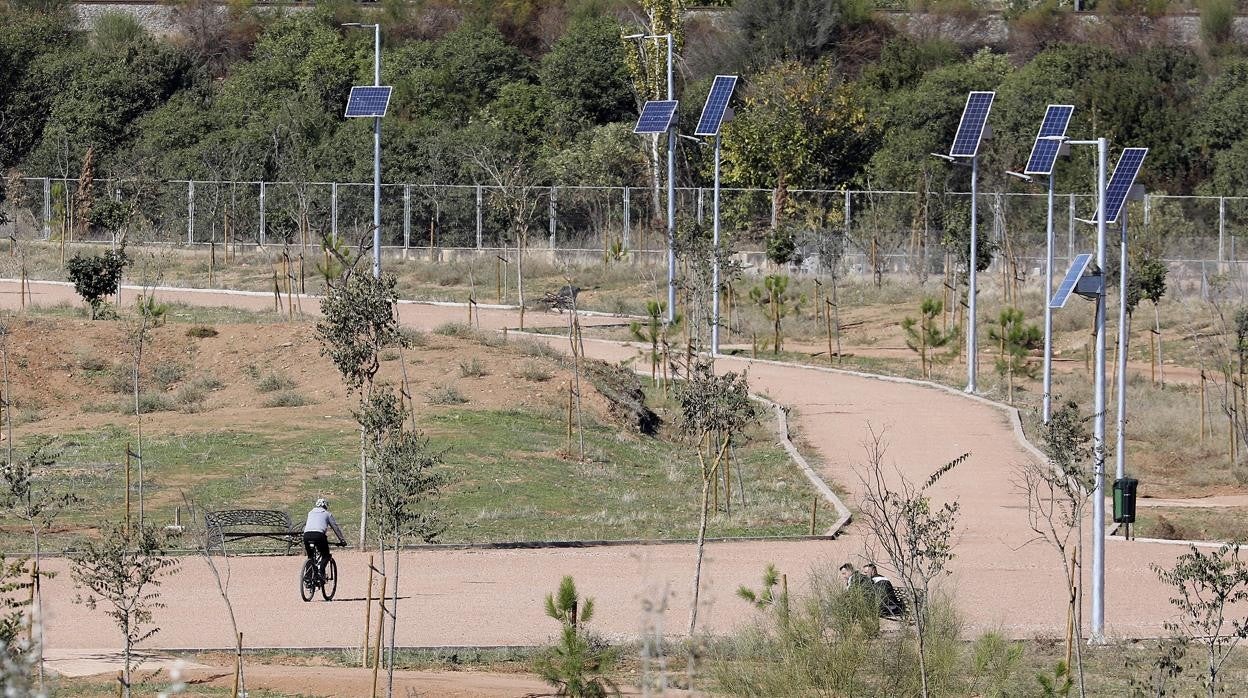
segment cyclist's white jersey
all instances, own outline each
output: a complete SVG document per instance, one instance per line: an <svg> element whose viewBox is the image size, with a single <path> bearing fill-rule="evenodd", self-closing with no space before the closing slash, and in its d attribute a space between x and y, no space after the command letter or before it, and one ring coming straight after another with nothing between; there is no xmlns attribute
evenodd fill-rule
<svg viewBox="0 0 1248 698"><path fill-rule="evenodd" d="M332 528L339 540L345 540L343 533L333 516L327 509L320 507L316 507L309 511L307 517L303 532L314 532L326 533L327 529Z"/></svg>

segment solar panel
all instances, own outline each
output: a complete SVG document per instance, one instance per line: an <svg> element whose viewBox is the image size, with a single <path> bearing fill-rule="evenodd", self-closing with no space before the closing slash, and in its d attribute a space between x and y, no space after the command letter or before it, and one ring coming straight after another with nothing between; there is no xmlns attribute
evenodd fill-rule
<svg viewBox="0 0 1248 698"><path fill-rule="evenodd" d="M657 101L647 101L644 105L633 133L642 134L656 134L666 132L670 127L678 104L677 100L661 100Z"/></svg>
<svg viewBox="0 0 1248 698"><path fill-rule="evenodd" d="M1074 107L1070 105L1048 105L1045 116L1034 144L1024 173L1031 175L1051 175L1070 121Z"/></svg>
<svg viewBox="0 0 1248 698"><path fill-rule="evenodd" d="M352 86L344 117L352 118L361 117L380 117L385 116L393 87L388 86Z"/></svg>
<svg viewBox="0 0 1248 698"><path fill-rule="evenodd" d="M1049 304L1050 309L1059 309L1064 307L1075 288L1079 280L1084 274L1092 259L1092 254L1079 254L1072 262L1068 271Z"/></svg>
<svg viewBox="0 0 1248 698"><path fill-rule="evenodd" d="M717 75L715 78L709 93L695 132L696 136L713 136L718 134L730 99L734 90L738 76Z"/></svg>
<svg viewBox="0 0 1248 698"><path fill-rule="evenodd" d="M1126 148L1121 155L1112 175L1106 190L1106 198L1105 207L1107 223L1115 223L1125 204L1128 195L1136 180L1147 152L1148 148Z"/></svg>
<svg viewBox="0 0 1248 698"><path fill-rule="evenodd" d="M949 155L955 157L973 157L977 154L992 103L996 92L976 91L970 93Z"/></svg>

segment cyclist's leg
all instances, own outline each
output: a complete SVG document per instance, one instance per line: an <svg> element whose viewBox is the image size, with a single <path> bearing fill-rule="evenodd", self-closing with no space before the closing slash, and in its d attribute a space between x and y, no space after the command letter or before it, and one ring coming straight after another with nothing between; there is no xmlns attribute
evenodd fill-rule
<svg viewBox="0 0 1248 698"><path fill-rule="evenodd" d="M314 541L319 557L319 568L320 578L324 580L325 571L330 557L330 553L327 535L321 533L316 537Z"/></svg>
<svg viewBox="0 0 1248 698"><path fill-rule="evenodd" d="M308 560L313 561L315 560L314 555L314 547L313 543L315 534L312 532L304 532L302 539L303 547Z"/></svg>

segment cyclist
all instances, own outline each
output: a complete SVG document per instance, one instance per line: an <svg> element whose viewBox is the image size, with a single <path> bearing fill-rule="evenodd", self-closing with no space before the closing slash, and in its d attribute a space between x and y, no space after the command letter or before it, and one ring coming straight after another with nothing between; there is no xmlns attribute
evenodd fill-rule
<svg viewBox="0 0 1248 698"><path fill-rule="evenodd" d="M330 558L329 543L326 533L331 527L338 539L339 545L346 545L345 538L338 524L328 509L328 504L326 498L318 498L315 502L313 509L308 512L307 518L303 531L303 540L305 551L309 559L313 559L313 548L319 553L318 579L324 579L325 570Z"/></svg>

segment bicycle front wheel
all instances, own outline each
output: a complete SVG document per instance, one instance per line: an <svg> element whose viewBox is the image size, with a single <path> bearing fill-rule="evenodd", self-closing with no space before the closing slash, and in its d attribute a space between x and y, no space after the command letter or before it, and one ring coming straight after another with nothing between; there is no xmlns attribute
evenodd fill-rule
<svg viewBox="0 0 1248 698"><path fill-rule="evenodd" d="M304 602L310 602L313 596L315 588L315 568L312 560L305 560L300 575L300 593L301 597Z"/></svg>
<svg viewBox="0 0 1248 698"><path fill-rule="evenodd" d="M326 567L324 582L321 587L321 594L326 601L332 600L335 594L337 585L337 571L336 560L331 556Z"/></svg>

